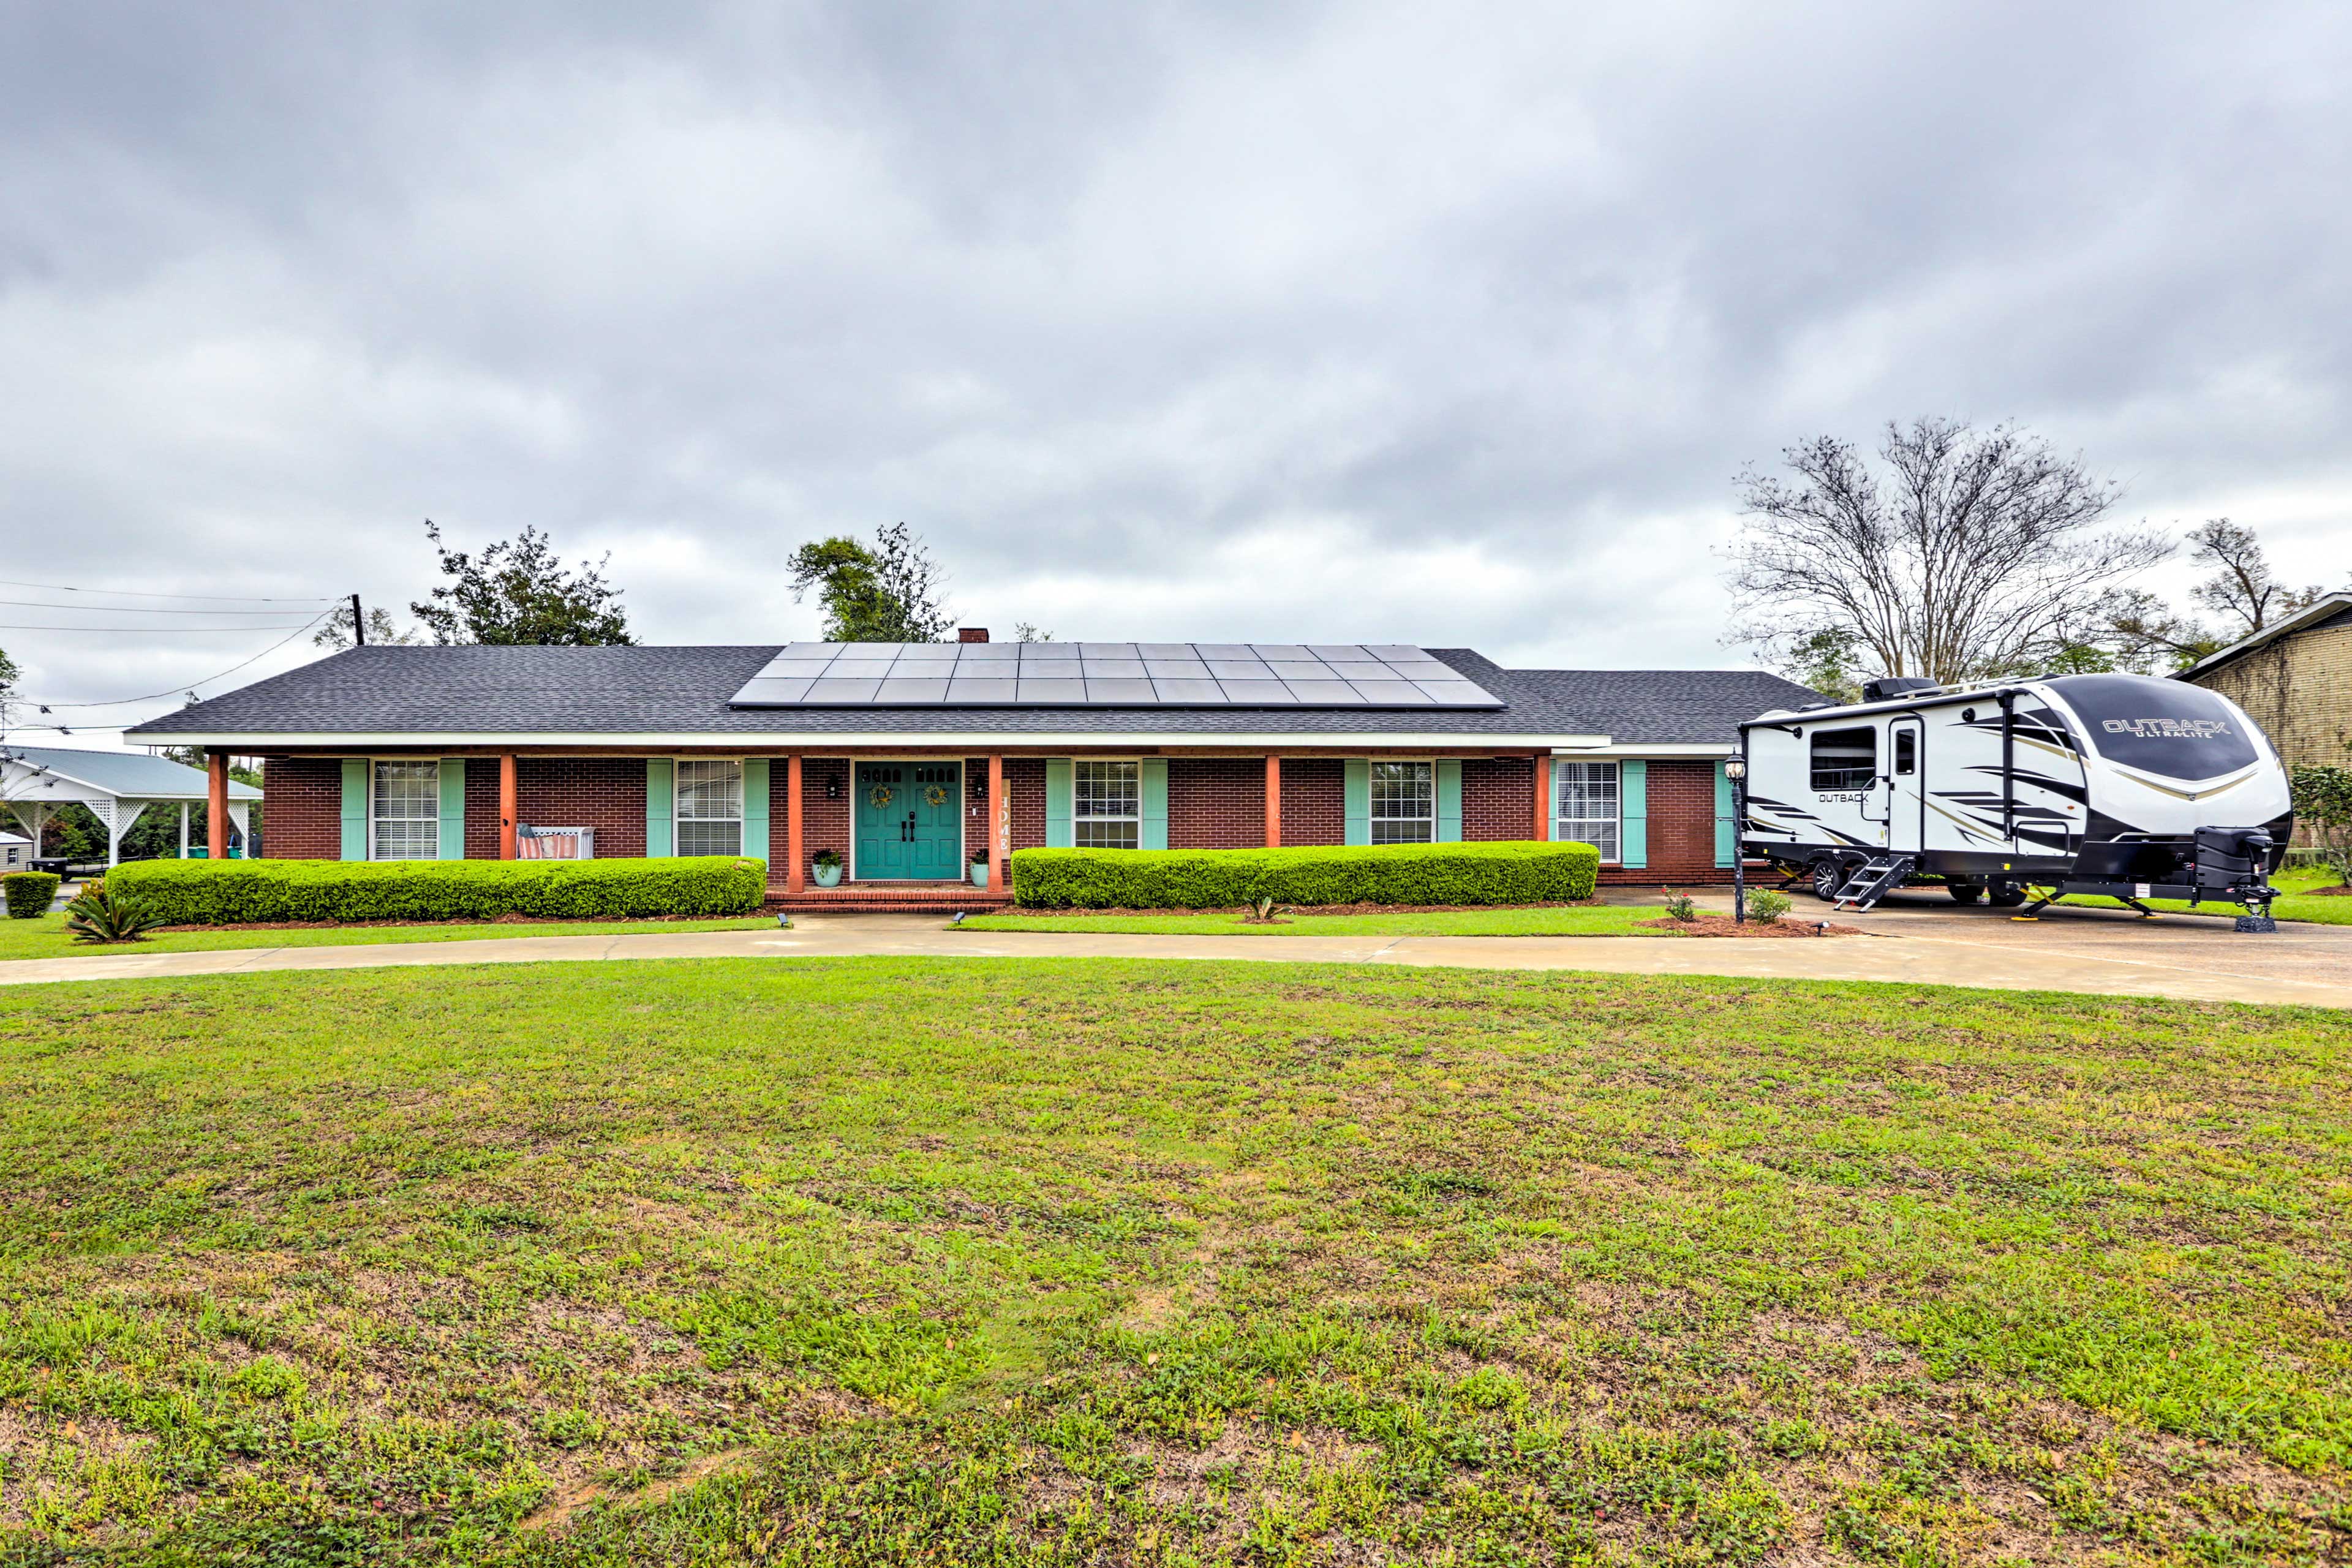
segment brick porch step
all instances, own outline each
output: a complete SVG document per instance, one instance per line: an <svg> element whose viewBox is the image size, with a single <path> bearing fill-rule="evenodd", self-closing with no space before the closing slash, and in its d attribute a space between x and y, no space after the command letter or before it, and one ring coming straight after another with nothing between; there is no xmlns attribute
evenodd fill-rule
<svg viewBox="0 0 2352 1568"><path fill-rule="evenodd" d="M767 890L768 909L797 912L878 913L951 913L959 910L978 912L1002 909L1012 903L1010 892L993 889L982 889L962 882L902 882L846 885L830 889L809 887L798 894L788 892L781 882L772 882Z"/></svg>

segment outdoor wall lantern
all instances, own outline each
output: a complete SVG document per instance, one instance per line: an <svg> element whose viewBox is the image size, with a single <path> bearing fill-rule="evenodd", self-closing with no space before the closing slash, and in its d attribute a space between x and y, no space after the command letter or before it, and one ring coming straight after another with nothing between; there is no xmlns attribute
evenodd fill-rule
<svg viewBox="0 0 2352 1568"><path fill-rule="evenodd" d="M842 792L842 781L840 775L828 773L824 782L824 798L830 800L840 799Z"/></svg>

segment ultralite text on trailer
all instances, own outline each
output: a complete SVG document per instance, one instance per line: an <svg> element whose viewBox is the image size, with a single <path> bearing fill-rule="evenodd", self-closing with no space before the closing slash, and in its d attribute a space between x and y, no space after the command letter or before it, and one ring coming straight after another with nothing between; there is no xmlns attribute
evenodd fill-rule
<svg viewBox="0 0 2352 1568"><path fill-rule="evenodd" d="M1740 726L1748 784L1743 850L1810 879L1819 897L1866 908L1916 870L1943 877L1956 900L2012 908L2026 901L2031 887L2049 889L2032 909L2069 894L2105 894L2134 905L2151 896L2244 904L2243 930L2265 929L2273 890L2266 879L2281 862L2293 824L2288 781L2270 740L2230 700L2206 689L2162 679L2099 673L1950 690L1915 678L1871 681L1860 704L1768 712Z"/></svg>

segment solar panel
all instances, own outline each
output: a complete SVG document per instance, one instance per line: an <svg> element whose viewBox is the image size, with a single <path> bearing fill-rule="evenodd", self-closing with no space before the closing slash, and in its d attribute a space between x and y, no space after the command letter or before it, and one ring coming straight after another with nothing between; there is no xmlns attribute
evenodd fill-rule
<svg viewBox="0 0 2352 1568"><path fill-rule="evenodd" d="M738 708L874 707L1501 708L1501 701L1422 648L1405 645L1096 643L976 644L796 643L781 649L730 700Z"/></svg>

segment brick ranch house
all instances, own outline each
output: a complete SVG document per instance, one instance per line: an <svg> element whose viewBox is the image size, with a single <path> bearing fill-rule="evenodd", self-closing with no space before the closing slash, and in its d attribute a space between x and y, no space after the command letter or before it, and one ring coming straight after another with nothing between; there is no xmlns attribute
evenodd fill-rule
<svg viewBox="0 0 2352 1568"><path fill-rule="evenodd" d="M1506 670L1473 651L1382 645L993 644L970 627L956 644L719 647L364 647L196 704L129 731L132 743L200 745L220 778L230 753L264 758L267 856L295 858L513 858L548 828L589 828L598 858L740 852L769 860L772 891L793 901L985 901L947 888L984 856L1002 890L1014 849L1044 846L1192 848L1465 840L1577 839L1601 847L1604 882L1707 884L1731 876L1730 795L1721 769L1742 720L1815 695L1759 671ZM811 858L830 848L846 871L838 889L811 888Z"/></svg>

